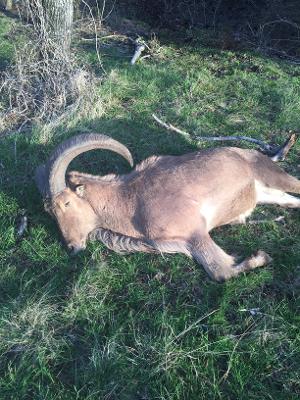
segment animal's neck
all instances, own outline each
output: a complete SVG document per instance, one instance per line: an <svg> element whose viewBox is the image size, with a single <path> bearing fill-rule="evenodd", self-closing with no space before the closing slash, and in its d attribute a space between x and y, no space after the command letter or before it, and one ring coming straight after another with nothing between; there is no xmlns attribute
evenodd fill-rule
<svg viewBox="0 0 300 400"><path fill-rule="evenodd" d="M121 182L113 185L105 183L101 184L100 186L98 181L97 185L93 185L93 195L89 197L92 199L90 203L97 215L97 222L99 227L123 234L135 237L139 237L140 235L133 226L134 209L132 200L129 202L125 191Z"/></svg>

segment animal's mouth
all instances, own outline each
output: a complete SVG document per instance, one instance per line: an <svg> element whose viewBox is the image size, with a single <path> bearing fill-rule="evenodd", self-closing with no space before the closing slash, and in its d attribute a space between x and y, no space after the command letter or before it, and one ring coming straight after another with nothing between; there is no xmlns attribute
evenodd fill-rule
<svg viewBox="0 0 300 400"><path fill-rule="evenodd" d="M87 247L84 245L79 246L70 244L67 246L69 250L71 256L75 256L80 252L82 251Z"/></svg>

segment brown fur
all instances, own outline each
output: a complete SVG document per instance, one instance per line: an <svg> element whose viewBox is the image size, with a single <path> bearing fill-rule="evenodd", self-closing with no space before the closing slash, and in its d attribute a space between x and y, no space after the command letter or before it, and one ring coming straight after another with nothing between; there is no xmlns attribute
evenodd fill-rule
<svg viewBox="0 0 300 400"><path fill-rule="evenodd" d="M51 210L57 221L68 246L76 251L84 248L88 238L98 239L102 241L110 248L121 253L137 251L150 252L179 252L193 257L202 264L212 278L221 281L270 262L270 257L263 251L239 264L222 250L209 236L209 231L218 226L244 220L246 215L250 213L256 206L258 199L268 197L266 202L289 206L300 207L300 200L291 196L284 197L284 192L300 193L300 182L285 172L266 156L256 151L226 147L204 150L180 156L169 156L151 157L138 165L131 173L122 176L110 175L102 177L85 174L74 171L68 174L68 187L51 201Z"/></svg>

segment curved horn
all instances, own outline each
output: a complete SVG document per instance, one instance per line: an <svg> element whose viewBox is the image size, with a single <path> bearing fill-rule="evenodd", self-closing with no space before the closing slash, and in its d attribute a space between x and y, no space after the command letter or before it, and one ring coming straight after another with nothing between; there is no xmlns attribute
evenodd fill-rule
<svg viewBox="0 0 300 400"><path fill-rule="evenodd" d="M124 157L128 161L131 166L133 166L133 160L130 151L123 145L117 141L105 135L99 134L84 134L76 136L65 141L58 146L52 154L46 166L43 167L43 171L47 170L48 180L48 188L43 192L48 192L47 194L52 197L62 191L66 187L65 176L67 168L71 161L81 153L96 149L102 149L114 151ZM37 169L37 174L41 174L41 167Z"/></svg>

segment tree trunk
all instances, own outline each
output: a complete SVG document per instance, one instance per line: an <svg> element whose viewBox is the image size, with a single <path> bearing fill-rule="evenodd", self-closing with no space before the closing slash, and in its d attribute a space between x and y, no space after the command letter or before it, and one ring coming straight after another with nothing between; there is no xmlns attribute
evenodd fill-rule
<svg viewBox="0 0 300 400"><path fill-rule="evenodd" d="M0 7L3 8L8 11L11 11L13 7L13 1L11 0L0 0Z"/></svg>
<svg viewBox="0 0 300 400"><path fill-rule="evenodd" d="M61 49L63 53L69 53L71 42L72 29L73 17L73 0L43 0L43 5L45 13L46 26L47 32L50 36L54 43L53 43L58 50Z"/></svg>

